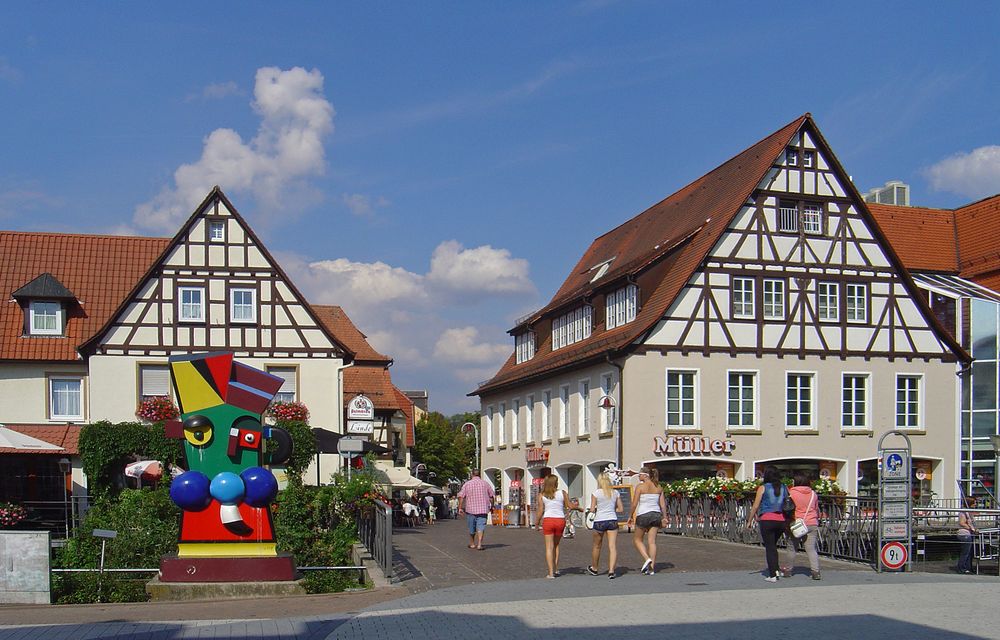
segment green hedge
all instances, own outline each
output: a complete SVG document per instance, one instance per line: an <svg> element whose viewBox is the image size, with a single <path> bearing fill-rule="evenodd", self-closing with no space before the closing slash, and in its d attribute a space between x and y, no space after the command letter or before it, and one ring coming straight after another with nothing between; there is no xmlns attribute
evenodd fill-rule
<svg viewBox="0 0 1000 640"><path fill-rule="evenodd" d="M117 490L116 479L120 478L125 466L134 457L159 460L163 464L165 470L182 459L183 451L182 440L165 437L163 423L147 424L136 422L113 423L103 421L82 426L79 445L84 471L88 479L88 487L91 495L95 497ZM169 484L169 473L164 473L165 484Z"/></svg>

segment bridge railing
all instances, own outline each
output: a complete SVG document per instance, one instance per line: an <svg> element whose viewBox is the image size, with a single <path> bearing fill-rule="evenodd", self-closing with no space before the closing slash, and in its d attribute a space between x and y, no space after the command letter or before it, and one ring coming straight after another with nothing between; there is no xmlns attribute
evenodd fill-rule
<svg viewBox="0 0 1000 640"><path fill-rule="evenodd" d="M386 580L392 581L392 569L393 549L392 542L392 509L389 504L376 500L372 509L363 509L358 516L357 524L359 539L380 568Z"/></svg>

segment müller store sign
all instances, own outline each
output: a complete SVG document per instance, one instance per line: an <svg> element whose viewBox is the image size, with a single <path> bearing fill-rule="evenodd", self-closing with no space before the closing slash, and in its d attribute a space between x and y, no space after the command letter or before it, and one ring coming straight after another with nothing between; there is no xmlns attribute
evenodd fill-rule
<svg viewBox="0 0 1000 640"><path fill-rule="evenodd" d="M653 451L655 455L670 455L681 454L704 455L731 455L736 446L735 441L714 439L703 437L675 436L654 436Z"/></svg>

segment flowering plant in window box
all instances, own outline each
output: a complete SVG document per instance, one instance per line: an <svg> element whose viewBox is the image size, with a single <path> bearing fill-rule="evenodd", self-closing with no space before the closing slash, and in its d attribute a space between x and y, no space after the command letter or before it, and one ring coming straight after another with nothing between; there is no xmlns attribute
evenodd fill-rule
<svg viewBox="0 0 1000 640"><path fill-rule="evenodd" d="M170 398L166 396L155 396L141 401L138 407L135 415L142 420L152 423L175 419L180 415L179 410Z"/></svg>
<svg viewBox="0 0 1000 640"><path fill-rule="evenodd" d="M272 418L277 421L290 422L296 421L303 422L307 422L309 417L309 412L306 406L301 402L296 401L286 402L276 401L271 404L267 410L267 416Z"/></svg>
<svg viewBox="0 0 1000 640"><path fill-rule="evenodd" d="M842 496L847 494L834 480L820 478L812 482L812 488L820 495Z"/></svg>
<svg viewBox="0 0 1000 640"><path fill-rule="evenodd" d="M8 503L0 503L0 528L12 528L27 518L27 513L23 506Z"/></svg>

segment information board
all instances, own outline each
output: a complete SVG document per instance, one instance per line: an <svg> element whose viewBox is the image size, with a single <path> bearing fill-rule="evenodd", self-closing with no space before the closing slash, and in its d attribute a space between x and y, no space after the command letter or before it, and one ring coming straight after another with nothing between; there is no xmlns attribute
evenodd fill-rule
<svg viewBox="0 0 1000 640"><path fill-rule="evenodd" d="M612 488L619 493L623 507L623 511L618 514L618 522L622 523L626 522L631 511L632 489L632 485L616 485Z"/></svg>

